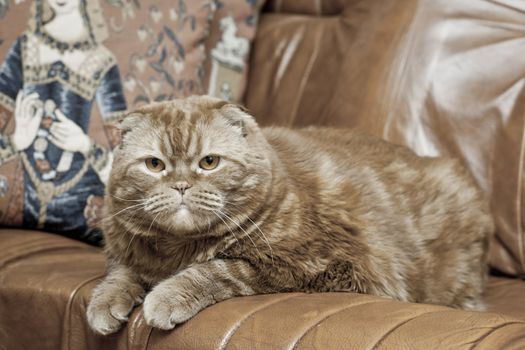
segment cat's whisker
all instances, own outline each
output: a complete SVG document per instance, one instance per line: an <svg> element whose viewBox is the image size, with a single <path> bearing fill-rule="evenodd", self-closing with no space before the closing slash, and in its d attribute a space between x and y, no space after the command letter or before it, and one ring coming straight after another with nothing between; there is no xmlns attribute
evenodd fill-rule
<svg viewBox="0 0 525 350"><path fill-rule="evenodd" d="M213 213L222 221L229 231L233 236L237 243L238 244L240 244L240 242L234 232L231 228L218 213L214 210L209 210Z"/></svg>
<svg viewBox="0 0 525 350"><path fill-rule="evenodd" d="M217 195L213 197L211 197L202 193L196 193L198 194L194 194L193 197L203 200L212 202L220 204L222 204L223 201L222 198Z"/></svg>
<svg viewBox="0 0 525 350"><path fill-rule="evenodd" d="M115 218L113 219L120 220L121 220L125 222L129 222L130 221L129 217L134 217L139 213L142 208L133 208L130 210L120 214L121 216L115 216ZM133 228L131 227L127 227L129 228L125 231L128 232ZM122 216L122 215L126 215L123 219Z"/></svg>
<svg viewBox="0 0 525 350"><path fill-rule="evenodd" d="M267 237L264 233L260 228L258 224L257 224L247 215L245 215L248 220L255 226L257 230L261 233L262 237L262 239L268 247L269 248L272 261L272 265L274 265L274 257L273 250ZM238 205L228 201L223 201L227 204L234 207L234 208L239 209ZM237 214L243 214L241 213L243 212L239 213ZM258 235L260 239L261 237L261 236L260 236Z"/></svg>
<svg viewBox="0 0 525 350"><path fill-rule="evenodd" d="M157 201L169 197L169 195L168 195L160 193L158 194L152 196L152 197L142 200L138 203L124 208L108 217L103 218L102 221L109 220L128 210L133 209L146 209L148 205L150 205L151 201Z"/></svg>
<svg viewBox="0 0 525 350"><path fill-rule="evenodd" d="M223 199L221 198L223 197L218 194L210 191L204 190L198 193L201 195L209 195L213 197L216 197L218 199Z"/></svg>
<svg viewBox="0 0 525 350"><path fill-rule="evenodd" d="M103 218L102 221L109 220L126 211L131 209L138 208L145 205L144 203L140 203L132 205L131 205L122 209L119 211L113 214L108 217Z"/></svg>
<svg viewBox="0 0 525 350"><path fill-rule="evenodd" d="M152 196L152 197L145 199L143 205L142 207L132 208L135 209L131 211L131 217L126 221L130 221L133 220L140 211L142 209L146 209L147 206L151 204L148 203L154 200L161 200L165 197L167 197L167 195L160 193L158 194ZM126 250L126 255L133 240L135 235L133 235L133 236L128 244L128 248ZM124 235L121 236L126 237L128 232L130 232L132 225L128 227ZM141 222L142 223L147 219L142 219ZM150 228L151 230L151 225ZM149 229L148 232L149 234Z"/></svg>
<svg viewBox="0 0 525 350"><path fill-rule="evenodd" d="M222 207L222 205L218 203L217 204L213 204L211 203L198 200L191 199L191 202L206 207L213 209L221 209Z"/></svg>
<svg viewBox="0 0 525 350"><path fill-rule="evenodd" d="M158 203L154 203L156 204L152 207L145 208L145 210L149 211L152 214L154 214L160 211L162 211L166 209L168 207L174 204L172 199L170 198L171 199Z"/></svg>
<svg viewBox="0 0 525 350"><path fill-rule="evenodd" d="M165 194L157 197L152 197L150 201L148 202L146 207L145 208L146 211L154 211L158 208L159 204L161 206L165 204L167 202L163 200L170 199L173 197L170 195Z"/></svg>
<svg viewBox="0 0 525 350"><path fill-rule="evenodd" d="M143 216L139 221L140 225L134 225L133 221L140 212L140 211L141 210L137 209L133 211L131 217L126 220L127 226L125 233L121 235L120 240L121 241L125 241L126 239L129 235L128 234L134 227L139 226L146 220ZM136 235L135 233L131 233L132 236L127 245L126 252L126 254L121 256L119 260L119 263L121 263L123 258L126 256Z"/></svg>
<svg viewBox="0 0 525 350"><path fill-rule="evenodd" d="M146 199L128 199L122 198L114 195L108 194L112 197L121 201L139 202L144 202L148 200Z"/></svg>
<svg viewBox="0 0 525 350"><path fill-rule="evenodd" d="M159 212L154 218L151 222L151 223L148 229L146 236L149 236L150 231L154 223L158 217L162 212Z"/></svg>
<svg viewBox="0 0 525 350"><path fill-rule="evenodd" d="M197 207L207 211L209 211L211 212L219 218L227 228L228 232L232 234L237 243L240 244L240 242L232 229L228 224L218 213L219 212L220 214L220 211L213 209L214 208L205 207L201 205L197 204ZM209 224L209 228L210 230L211 225L210 221Z"/></svg>
<svg viewBox="0 0 525 350"><path fill-rule="evenodd" d="M272 265L275 265L274 260L274 255L273 250L268 239L264 233L256 223L248 216L247 217L247 218L256 228L261 234L263 238L263 240L266 244L268 247L270 251L271 261L272 259Z"/></svg>
<svg viewBox="0 0 525 350"><path fill-rule="evenodd" d="M129 223L128 228L126 231L126 233L130 232L130 230L134 227L133 222L133 221L140 212L139 210L135 210L131 217L127 220L127 223ZM139 219L139 224L136 226L139 226L143 224L146 220L146 218L143 214L140 220Z"/></svg>
<svg viewBox="0 0 525 350"><path fill-rule="evenodd" d="M127 256L130 246L131 248L131 243L132 243L136 235L134 234L132 234L132 236L128 244L125 252L125 256Z"/></svg>
<svg viewBox="0 0 525 350"><path fill-rule="evenodd" d="M225 213L221 211L218 211L225 217L234 223L237 227L243 231L243 232L249 239L253 245L262 260L263 258L263 257L255 242L250 235L240 224L233 220L230 216Z"/></svg>

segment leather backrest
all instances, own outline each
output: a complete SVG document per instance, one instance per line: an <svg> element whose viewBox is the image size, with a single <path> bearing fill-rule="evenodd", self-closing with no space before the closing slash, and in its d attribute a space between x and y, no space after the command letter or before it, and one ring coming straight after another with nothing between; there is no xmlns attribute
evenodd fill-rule
<svg viewBox="0 0 525 350"><path fill-rule="evenodd" d="M491 250L491 265L502 272L516 275L525 273L525 252L523 240L525 204L524 192L525 56L525 2L512 0L273 0L268 2L263 13L252 53L246 105L263 125L275 124L293 126L312 125L328 125L360 128L394 142L407 145L421 155L450 155L461 159L490 198L497 227Z"/></svg>

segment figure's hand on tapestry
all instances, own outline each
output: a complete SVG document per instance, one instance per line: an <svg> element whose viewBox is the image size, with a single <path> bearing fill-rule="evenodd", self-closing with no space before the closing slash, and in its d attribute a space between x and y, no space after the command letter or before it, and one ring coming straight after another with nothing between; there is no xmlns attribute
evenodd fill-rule
<svg viewBox="0 0 525 350"><path fill-rule="evenodd" d="M56 109L55 114L58 120L53 123L50 128L51 135L49 137L50 141L52 142L60 148L66 151L75 152L80 152L86 155L89 151L91 147L91 141L89 137L75 122L68 118L58 109Z"/></svg>
<svg viewBox="0 0 525 350"><path fill-rule="evenodd" d="M20 91L17 96L15 106L15 110L14 114L15 118L15 128L10 140L17 151L22 151L29 147L33 142L36 136L44 111L42 102L39 99L39 95L35 92L27 95L22 91Z"/></svg>

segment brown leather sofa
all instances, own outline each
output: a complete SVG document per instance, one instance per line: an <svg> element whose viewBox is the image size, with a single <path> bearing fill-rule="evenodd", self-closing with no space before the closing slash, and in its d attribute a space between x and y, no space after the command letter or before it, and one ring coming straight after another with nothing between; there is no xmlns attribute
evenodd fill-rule
<svg viewBox="0 0 525 350"><path fill-rule="evenodd" d="M521 197L523 193L523 128L525 117L524 60L525 6L518 0L275 0L266 4L252 54L250 74L245 102L261 124L302 125L312 124L357 127L411 147L421 154L449 154L462 159L491 198L498 230L491 249L491 264L498 276L490 276L486 296L489 312L483 313L461 311L439 306L404 303L371 296L348 293L307 294L295 293L235 298L207 308L192 319L169 332L153 330L146 325L139 307L134 311L127 327L115 335L104 337L93 334L87 326L85 311L90 292L105 271L105 259L100 249L53 234L4 228L0 230L0 349L361 349L525 349L525 282L515 276L524 276Z"/></svg>

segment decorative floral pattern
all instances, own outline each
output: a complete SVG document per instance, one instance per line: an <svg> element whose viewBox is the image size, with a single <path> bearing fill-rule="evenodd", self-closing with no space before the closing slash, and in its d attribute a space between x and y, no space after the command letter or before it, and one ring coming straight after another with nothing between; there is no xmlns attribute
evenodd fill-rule
<svg viewBox="0 0 525 350"><path fill-rule="evenodd" d="M135 33L136 39L128 53L127 65L122 67L125 91L131 105L138 105L196 94L210 94L234 101L241 101L246 75L246 63L249 51L249 42L254 36L257 14L263 1L249 0L220 0L134 1L123 1L107 0L118 12L109 19L112 36L125 38L123 33ZM209 35L213 31L220 32L223 36Z"/></svg>
<svg viewBox="0 0 525 350"><path fill-rule="evenodd" d="M124 84L127 94L133 96L130 100L133 105L137 105L200 93L204 90L202 84L204 73L203 65L205 58L204 40L207 34L213 8L212 3L208 0L161 2L160 1L143 3L139 0L132 2L110 1L111 4L121 10L120 18L114 17L110 19L111 29L115 34L122 33L135 33L135 43L132 50L129 54L127 69L124 74ZM136 20L139 11L146 13L141 17L147 20L137 25Z"/></svg>

